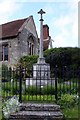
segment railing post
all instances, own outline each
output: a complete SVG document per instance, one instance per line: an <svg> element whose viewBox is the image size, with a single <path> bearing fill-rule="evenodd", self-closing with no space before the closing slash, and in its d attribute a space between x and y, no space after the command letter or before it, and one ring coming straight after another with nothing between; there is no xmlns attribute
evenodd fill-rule
<svg viewBox="0 0 80 120"><path fill-rule="evenodd" d="M57 103L58 98L58 94L57 87L57 81L58 83L57 78L57 66L56 64L55 71L55 98Z"/></svg>
<svg viewBox="0 0 80 120"><path fill-rule="evenodd" d="M21 64L19 70L20 68L20 74L19 77L20 75L19 81L20 79L19 84L19 102L22 103L22 69Z"/></svg>

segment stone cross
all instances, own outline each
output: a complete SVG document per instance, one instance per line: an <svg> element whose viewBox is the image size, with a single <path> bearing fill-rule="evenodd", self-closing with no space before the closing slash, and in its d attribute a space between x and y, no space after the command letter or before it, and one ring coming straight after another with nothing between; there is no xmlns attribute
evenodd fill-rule
<svg viewBox="0 0 80 120"><path fill-rule="evenodd" d="M41 15L40 24L40 49L39 54L39 58L43 58L43 21L44 21L42 17L43 13L44 15L45 13L42 9L37 13Z"/></svg>

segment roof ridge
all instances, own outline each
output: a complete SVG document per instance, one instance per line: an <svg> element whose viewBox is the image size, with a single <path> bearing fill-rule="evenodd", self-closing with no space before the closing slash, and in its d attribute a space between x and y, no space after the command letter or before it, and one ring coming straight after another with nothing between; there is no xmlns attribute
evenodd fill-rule
<svg viewBox="0 0 80 120"><path fill-rule="evenodd" d="M16 19L5 23L1 24L0 25L4 25L14 22L23 20L27 20L29 18L34 16L31 15L25 18Z"/></svg>
<svg viewBox="0 0 80 120"><path fill-rule="evenodd" d="M29 21L31 17L34 17L32 15L30 16L26 19L25 20L24 22L19 29L18 32L20 32L23 28L25 25L26 20L28 24L28 20Z"/></svg>
<svg viewBox="0 0 80 120"><path fill-rule="evenodd" d="M6 23L0 24L3 25L10 24L10 23L23 20L27 20L27 18L22 18L24 19L19 19L11 21L10 21Z"/></svg>
<svg viewBox="0 0 80 120"><path fill-rule="evenodd" d="M0 24L0 28L2 25L2 38L5 39L8 37L14 36L18 35L18 33L20 29L26 21L27 21L32 17L34 16L29 16L29 17L21 19L19 19L5 23L1 25ZM12 30L12 28L13 28L13 29Z"/></svg>

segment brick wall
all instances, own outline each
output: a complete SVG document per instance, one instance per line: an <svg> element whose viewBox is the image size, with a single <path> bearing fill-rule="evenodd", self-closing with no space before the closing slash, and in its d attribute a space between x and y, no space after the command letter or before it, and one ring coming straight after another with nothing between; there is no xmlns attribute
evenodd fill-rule
<svg viewBox="0 0 80 120"><path fill-rule="evenodd" d="M43 35L44 39L47 39L49 36L49 29L48 25L43 25Z"/></svg>

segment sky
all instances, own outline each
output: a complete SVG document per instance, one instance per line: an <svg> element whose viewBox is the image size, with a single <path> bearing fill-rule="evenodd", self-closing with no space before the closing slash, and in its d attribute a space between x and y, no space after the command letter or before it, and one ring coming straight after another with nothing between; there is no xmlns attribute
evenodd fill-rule
<svg viewBox="0 0 80 120"><path fill-rule="evenodd" d="M43 23L48 25L49 27L49 34L54 41L53 44L53 48L58 47L78 47L78 0L0 0L0 24L3 24L7 22L15 20L30 17L28 16L33 15L34 21L35 21L36 29L38 33L38 37L40 37L40 23L39 18L40 20L40 15L36 13L41 9L42 9L47 13L43 15L44 22Z"/></svg>

